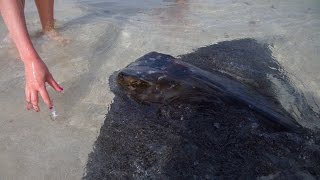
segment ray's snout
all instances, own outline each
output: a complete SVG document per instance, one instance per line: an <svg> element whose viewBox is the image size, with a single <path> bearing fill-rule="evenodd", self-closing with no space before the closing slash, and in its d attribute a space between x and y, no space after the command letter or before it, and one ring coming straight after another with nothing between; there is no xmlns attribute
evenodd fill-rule
<svg viewBox="0 0 320 180"><path fill-rule="evenodd" d="M128 91L132 92L133 91L137 93L140 93L151 86L150 85L148 82L142 80L137 77L127 74L123 72L120 72L118 75L117 80L118 84L128 92Z"/></svg>

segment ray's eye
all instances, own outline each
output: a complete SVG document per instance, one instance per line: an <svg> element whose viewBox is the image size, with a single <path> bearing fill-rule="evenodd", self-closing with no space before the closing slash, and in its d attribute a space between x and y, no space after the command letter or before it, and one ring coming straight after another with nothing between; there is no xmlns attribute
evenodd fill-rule
<svg viewBox="0 0 320 180"><path fill-rule="evenodd" d="M131 76L126 75L122 73L121 72L118 76L118 83L123 87L131 90L142 91L151 86L150 85L148 82L147 82Z"/></svg>
<svg viewBox="0 0 320 180"><path fill-rule="evenodd" d="M148 88L150 86L149 83L146 82L142 80L136 79L131 79L129 85L134 88L136 89L140 89L142 90Z"/></svg>

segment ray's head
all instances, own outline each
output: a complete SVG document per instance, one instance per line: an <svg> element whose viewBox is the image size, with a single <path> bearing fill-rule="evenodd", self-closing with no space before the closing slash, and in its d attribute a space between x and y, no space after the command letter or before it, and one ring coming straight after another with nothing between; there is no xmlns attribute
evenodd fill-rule
<svg viewBox="0 0 320 180"><path fill-rule="evenodd" d="M128 66L118 73L117 81L120 86L125 92L127 94L137 101L141 102L152 103L162 103L167 100L173 97L178 95L181 91L182 77L186 76L185 71L186 73L186 68L182 66L178 66L174 61L174 58L170 56L164 55L158 53L154 54L149 53Z"/></svg>
<svg viewBox="0 0 320 180"><path fill-rule="evenodd" d="M139 102L150 103L163 103L167 99L171 98L179 93L179 82L175 79L170 78L165 72L158 72L154 71L140 72L122 71L118 74L117 81L121 88L130 96L135 100Z"/></svg>

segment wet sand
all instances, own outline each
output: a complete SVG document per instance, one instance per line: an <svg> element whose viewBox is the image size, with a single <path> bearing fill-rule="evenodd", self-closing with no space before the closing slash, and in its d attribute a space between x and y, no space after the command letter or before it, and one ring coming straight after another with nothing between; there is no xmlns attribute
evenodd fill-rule
<svg viewBox="0 0 320 180"><path fill-rule="evenodd" d="M23 65L16 57L16 52L13 47L5 43L1 44L0 55L1 59L0 84L1 113L0 124L0 177L5 179L81 179L84 173L89 154L93 149L93 145L108 112L108 107L113 101L114 96L109 87L109 77L116 71L121 69L141 56L151 51L156 51L174 55L190 53L193 49L223 41L244 38L252 38L272 44L272 52L274 56L289 74L290 80L306 97L313 110L319 113L320 85L319 73L320 65L318 60L319 44L319 14L320 4L316 1L288 1L284 2L270 1L259 3L252 1L176 1L158 1L152 2L141 0L134 3L130 1L68 1L56 0L56 16L58 29L63 36L71 40L70 44L63 46L44 37L38 35L40 26L34 5L30 2L27 6L27 24L34 43L41 56L47 64L57 81L61 83L65 90L64 94L59 94L49 90L60 117L54 122L49 117L49 113L42 104L40 113L32 113L24 110L24 78ZM288 94L279 85L278 94L282 105L288 109L294 109ZM299 123L304 126L311 128L320 126L318 121L310 121L303 119ZM0 29L2 40L6 34L5 26L1 23Z"/></svg>

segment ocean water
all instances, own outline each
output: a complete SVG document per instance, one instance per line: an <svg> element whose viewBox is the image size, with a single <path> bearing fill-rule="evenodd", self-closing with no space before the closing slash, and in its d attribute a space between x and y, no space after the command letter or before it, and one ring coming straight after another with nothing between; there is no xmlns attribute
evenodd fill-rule
<svg viewBox="0 0 320 180"><path fill-rule="evenodd" d="M82 177L88 156L92 149L109 106L113 101L114 96L109 87L109 76L121 69L141 56L151 51L156 51L176 56L189 53L199 48L220 42L246 38L252 38L263 43L268 43L274 57L279 63L288 77L288 82L296 88L298 94L303 94L307 103L315 113L320 113L320 63L319 59L320 21L320 2L316 0L301 1L297 0L285 0L281 1L271 0L262 1L222 0L132 0L98 0L92 1L86 0L56 0L55 9L56 26L63 37L71 41L66 46L40 35L40 25L36 10L33 3L28 1L26 7L26 18L29 31L36 48L55 78L65 89L64 94L59 94L50 89L50 94L53 100L59 116L56 121L50 121L49 113L42 104L40 113L32 113L24 110L24 75L22 63L18 60L17 53L13 45L4 40L1 44L0 53L1 62L0 81L1 116L0 123L0 174L4 177L25 177L30 179L38 177L44 177L78 179ZM302 119L295 94L285 89L280 84L276 87L278 98L283 107L292 112L300 124L311 129L320 128L320 120L315 117L311 119ZM7 32L2 21L0 31L0 39L5 39ZM270 78L277 85L276 79Z"/></svg>

